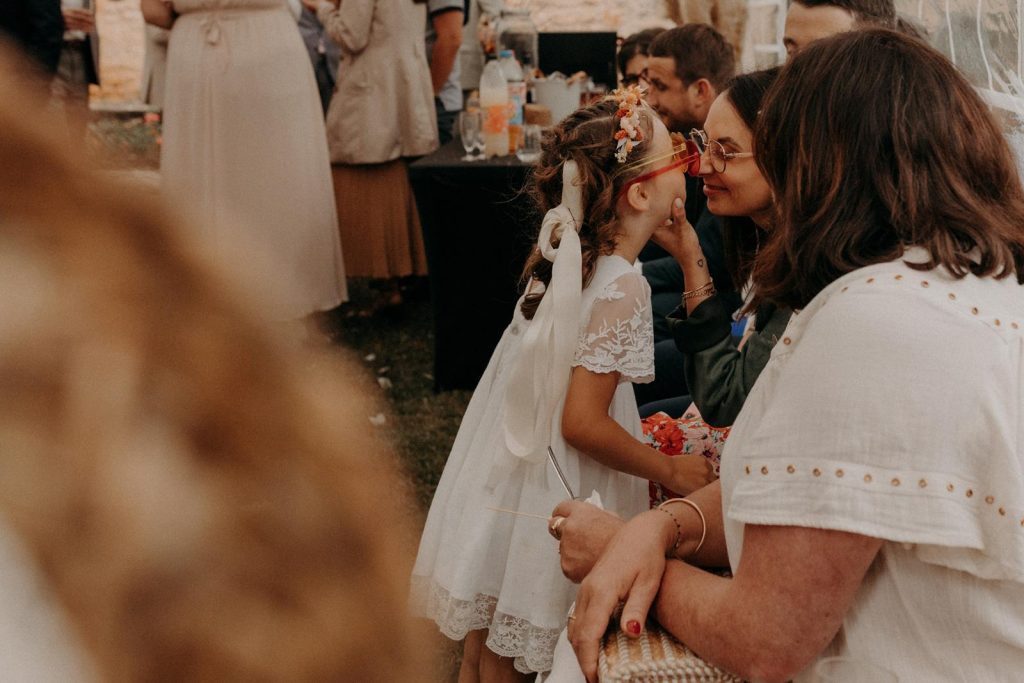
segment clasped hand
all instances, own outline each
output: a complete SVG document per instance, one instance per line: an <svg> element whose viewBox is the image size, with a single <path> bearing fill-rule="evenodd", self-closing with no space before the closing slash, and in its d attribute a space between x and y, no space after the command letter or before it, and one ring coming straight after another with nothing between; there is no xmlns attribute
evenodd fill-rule
<svg viewBox="0 0 1024 683"><path fill-rule="evenodd" d="M621 620L622 628L631 636L639 635L660 585L665 565L665 551L674 542L676 529L669 516L657 511L642 514L627 523L610 513L589 504L577 501L566 501L559 504L551 514L567 518L561 525L560 553L563 573L573 581L583 581L576 599L575 617L568 625L568 635L587 680L593 683L597 680L597 660L600 644L614 610L620 603L625 602Z"/></svg>

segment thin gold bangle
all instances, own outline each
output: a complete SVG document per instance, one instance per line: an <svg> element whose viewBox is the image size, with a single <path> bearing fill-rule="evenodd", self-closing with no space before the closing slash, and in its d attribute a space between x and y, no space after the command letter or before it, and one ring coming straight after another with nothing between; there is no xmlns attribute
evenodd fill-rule
<svg viewBox="0 0 1024 683"><path fill-rule="evenodd" d="M665 501L656 507L666 512L670 511L662 509L669 504L678 502L683 503L691 507L697 512L702 524L702 532L699 540L696 546L693 550L687 557L691 557L697 554L700 550L705 542L707 531L707 525L705 516L700 507L694 501L684 498L674 498ZM681 525L676 521L678 528L679 526L680 535L673 549L673 552L678 549L681 539ZM673 514L674 522L675 518Z"/></svg>
<svg viewBox="0 0 1024 683"><path fill-rule="evenodd" d="M709 296L714 294L716 291L713 281L709 281L703 285L692 290L684 291L681 298L685 301L689 299L705 295Z"/></svg>

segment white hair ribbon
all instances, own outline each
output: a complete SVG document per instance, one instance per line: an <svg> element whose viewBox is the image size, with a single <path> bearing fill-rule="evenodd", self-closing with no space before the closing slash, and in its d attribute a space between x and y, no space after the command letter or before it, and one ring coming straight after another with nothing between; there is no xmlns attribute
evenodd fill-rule
<svg viewBox="0 0 1024 683"><path fill-rule="evenodd" d="M578 341L582 292L582 255L578 230L583 218L582 194L576 162L570 160L564 163L562 174L562 203L545 214L538 242L543 257L552 263L552 276L534 316L524 335L519 353L511 370L505 396L504 417L505 443L513 454L529 462L537 463L545 458L546 448L550 443L553 417L568 388L572 362ZM560 240L557 248L552 246L552 239Z"/></svg>

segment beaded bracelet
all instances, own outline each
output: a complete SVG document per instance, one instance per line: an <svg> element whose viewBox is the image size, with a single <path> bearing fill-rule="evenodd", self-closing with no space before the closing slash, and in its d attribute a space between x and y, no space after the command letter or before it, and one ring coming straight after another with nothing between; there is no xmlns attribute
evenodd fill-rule
<svg viewBox="0 0 1024 683"><path fill-rule="evenodd" d="M682 528L674 513L658 505L655 509L665 513L672 519L677 529L675 541L668 554L669 557L675 556L679 546L683 540Z"/></svg>
<svg viewBox="0 0 1024 683"><path fill-rule="evenodd" d="M678 548L682 540L682 528L674 514L663 507L671 503L683 503L691 507L697 512L702 524L702 532L699 540L696 546L688 556L696 555L702 547L707 535L707 525L705 516L700 507L694 501L684 498L673 498L663 502L655 508L665 512L671 516L677 527L677 538L672 550L673 556Z"/></svg>

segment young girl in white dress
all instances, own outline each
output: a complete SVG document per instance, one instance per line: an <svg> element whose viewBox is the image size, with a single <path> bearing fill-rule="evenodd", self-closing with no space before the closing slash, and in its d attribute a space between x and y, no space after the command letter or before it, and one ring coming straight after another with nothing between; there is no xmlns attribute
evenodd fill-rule
<svg viewBox="0 0 1024 683"><path fill-rule="evenodd" d="M434 620L447 637L465 640L460 681L514 681L551 668L552 652L577 588L561 574L556 542L548 535L544 518L567 495L546 455L549 445L575 493L584 498L596 492L605 508L627 519L647 508L647 480L659 481L675 491L688 492L711 480L711 469L700 455L670 458L641 443L642 432L631 383L653 380L654 354L649 288L633 262L653 231L670 217L673 202L685 199L684 167L691 160L680 155L665 127L636 91L623 91L569 116L546 138L532 190L545 216L535 252L526 265L527 288L471 400L431 505L412 578L413 611ZM515 515L495 508L538 516Z"/></svg>

